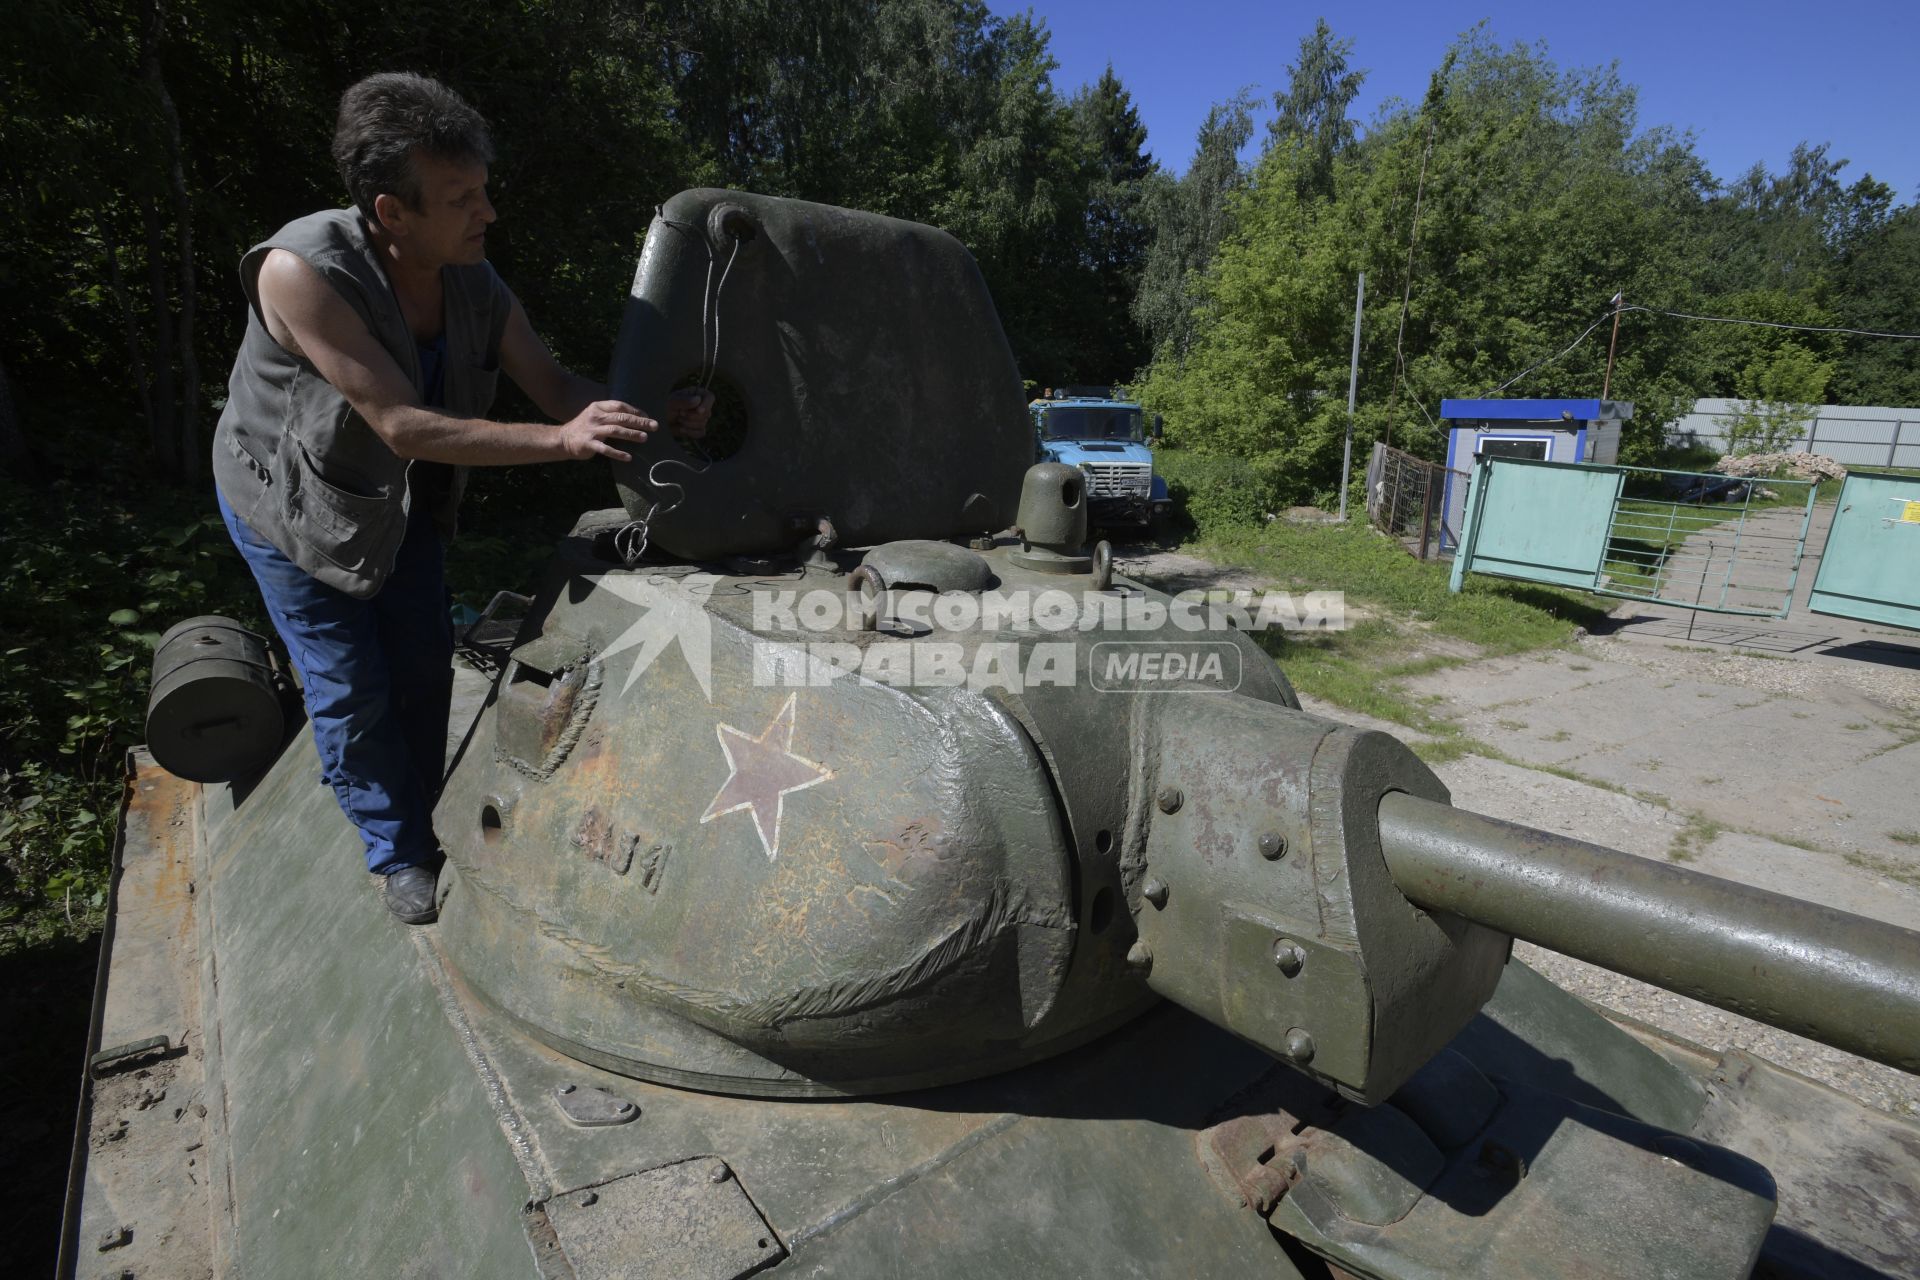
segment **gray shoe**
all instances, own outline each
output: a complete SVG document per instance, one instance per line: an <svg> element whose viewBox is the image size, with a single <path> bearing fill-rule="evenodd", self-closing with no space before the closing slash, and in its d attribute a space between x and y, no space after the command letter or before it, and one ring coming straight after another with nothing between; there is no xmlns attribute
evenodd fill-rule
<svg viewBox="0 0 1920 1280"><path fill-rule="evenodd" d="M437 877L434 872L419 866L404 866L385 876L380 895L390 912L398 919L407 924L420 925L433 922L437 916L435 893Z"/></svg>

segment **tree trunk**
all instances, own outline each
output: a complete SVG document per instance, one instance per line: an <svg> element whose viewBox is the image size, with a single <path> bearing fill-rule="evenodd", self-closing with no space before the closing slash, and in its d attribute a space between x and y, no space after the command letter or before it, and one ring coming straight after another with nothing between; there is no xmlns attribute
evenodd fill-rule
<svg viewBox="0 0 1920 1280"><path fill-rule="evenodd" d="M179 475L178 460L175 453L175 391L173 361L174 328L171 317L171 303L167 283L164 236L160 212L155 202L149 199L142 202L141 211L148 261L148 279L154 340L153 378L149 395L151 433L156 463L162 472L170 476Z"/></svg>
<svg viewBox="0 0 1920 1280"><path fill-rule="evenodd" d="M121 311L124 320L129 361L128 369L133 381L140 410L148 428L151 446L158 457L164 444L164 435L155 415L151 385L135 312L126 285L120 262L118 247L110 226L103 221L102 232L109 270L108 280L110 289Z"/></svg>
<svg viewBox="0 0 1920 1280"><path fill-rule="evenodd" d="M19 421L11 381L4 364L0 364L0 468L15 480L32 481L37 472Z"/></svg>
<svg viewBox="0 0 1920 1280"><path fill-rule="evenodd" d="M169 180L176 226L179 302L176 343L179 352L182 387L169 448L175 472L189 484L198 480L202 463L198 427L200 380L195 343L196 278L193 244L193 209L184 172L182 136L178 111L164 81L159 58L159 33L163 16L155 4L153 38L146 43L143 72L159 104L166 132L169 155Z"/></svg>

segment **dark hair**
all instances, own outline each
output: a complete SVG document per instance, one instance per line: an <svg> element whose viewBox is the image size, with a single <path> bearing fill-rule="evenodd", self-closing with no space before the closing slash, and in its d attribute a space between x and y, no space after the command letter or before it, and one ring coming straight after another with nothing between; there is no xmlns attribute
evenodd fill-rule
<svg viewBox="0 0 1920 1280"><path fill-rule="evenodd" d="M411 72L373 74L349 87L341 97L331 153L356 207L371 224L378 226L374 205L377 195L390 194L418 210L423 195L412 159L415 150L445 161L491 163L494 150L485 119L453 90L432 79Z"/></svg>

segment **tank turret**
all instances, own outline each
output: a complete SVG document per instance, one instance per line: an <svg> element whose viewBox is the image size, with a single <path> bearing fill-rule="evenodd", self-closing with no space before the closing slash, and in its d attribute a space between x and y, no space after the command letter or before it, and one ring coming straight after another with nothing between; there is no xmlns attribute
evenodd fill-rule
<svg viewBox="0 0 1920 1280"><path fill-rule="evenodd" d="M1022 567L1032 545L1010 537L983 551L947 547L974 589L925 583L954 567L890 568L874 624L846 566L913 560L896 546L761 577L622 567L594 561L585 528L531 618L443 805L441 827L460 879L440 930L452 961L479 991L560 1048L622 1071L745 1093L859 1093L901 1089L1001 1070L1078 1043L1159 993L1363 1102L1382 1102L1458 1033L1493 993L1516 935L1908 1070L1920 1064L1920 941L1906 931L1450 809L1439 780L1399 742L1301 712L1283 680L1239 631L1178 627L1178 604L1121 578L1096 589L1088 554L1078 575ZM1222 659L1214 680L1104 681L1118 654L1167 651ZM809 631L803 618L830 613L838 626Z"/></svg>
<svg viewBox="0 0 1920 1280"><path fill-rule="evenodd" d="M463 884L440 929L452 961L482 994L560 1049L628 1073L747 1093L869 1093L1001 1071L1081 1042L1159 993L1361 1101L1381 1102L1454 1037L1494 991L1516 933L1911 1068L1920 1056L1920 945L1909 935L1728 887L1705 908L1716 882L1618 857L1546 880L1566 844L1453 816L1440 782L1399 742L1305 714L1270 661L1223 617L1176 615L1173 602L1113 576L1104 544L1089 548L1085 477L1068 465L1034 464L1007 499L1020 387L970 257L932 230L786 201L693 191L656 217L622 334L619 369L675 368L696 283L730 338L707 376L747 394L751 444L692 466L665 443L620 469L627 525L644 522L662 563L627 566L608 553L632 542L585 526L553 568L444 801L440 827ZM1128 679L1127 657L1215 659L1212 679ZM816 544L792 556L794 533L824 523L837 532L914 534L854 550ZM848 380L852 349L878 370L940 369L927 379ZM644 406L668 384L635 379L619 389ZM987 510L1016 532L980 537ZM883 439L898 465L863 450Z"/></svg>

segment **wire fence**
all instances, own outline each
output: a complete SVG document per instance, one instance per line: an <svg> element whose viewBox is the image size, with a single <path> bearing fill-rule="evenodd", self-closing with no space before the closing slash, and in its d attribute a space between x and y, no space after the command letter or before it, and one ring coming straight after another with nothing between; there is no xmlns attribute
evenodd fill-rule
<svg viewBox="0 0 1920 1280"><path fill-rule="evenodd" d="M1773 617L1784 616L1792 602L1816 488L1811 482L1784 479L1744 480L1718 475L1624 467L1623 491L1615 504L1599 588L1602 593L1720 612Z"/></svg>
<svg viewBox="0 0 1920 1280"><path fill-rule="evenodd" d="M1450 554L1458 542L1458 530L1447 525L1449 481L1464 493L1469 478L1466 472L1452 471L1440 464L1427 462L1397 449L1376 442L1368 468L1368 518L1373 525L1399 542L1409 553L1423 560Z"/></svg>

